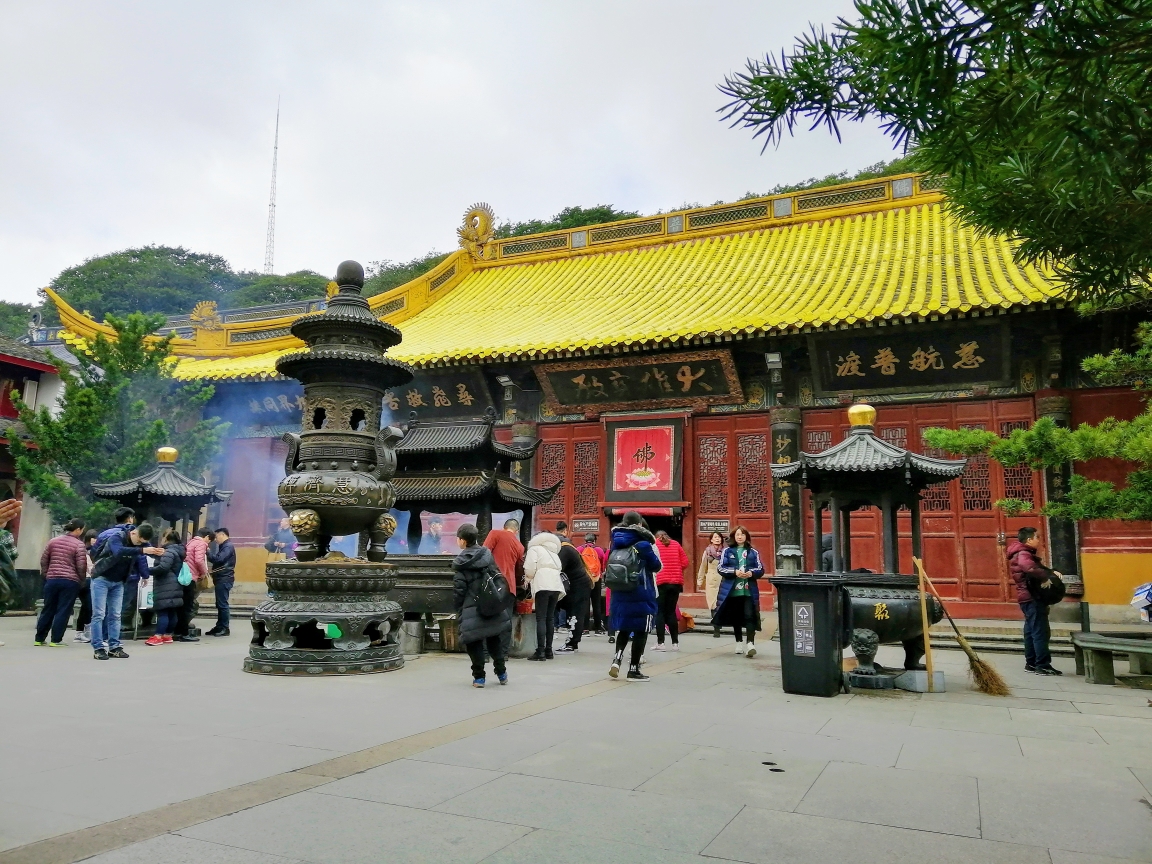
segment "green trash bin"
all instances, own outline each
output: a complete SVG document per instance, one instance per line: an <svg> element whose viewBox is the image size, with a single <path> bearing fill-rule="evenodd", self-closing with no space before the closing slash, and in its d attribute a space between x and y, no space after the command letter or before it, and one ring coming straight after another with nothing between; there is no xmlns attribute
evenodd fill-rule
<svg viewBox="0 0 1152 864"><path fill-rule="evenodd" d="M843 689L842 655L845 638L846 593L842 577L822 574L799 574L795 576L777 576L769 579L777 591L783 691L794 694L827 697L836 696Z"/></svg>

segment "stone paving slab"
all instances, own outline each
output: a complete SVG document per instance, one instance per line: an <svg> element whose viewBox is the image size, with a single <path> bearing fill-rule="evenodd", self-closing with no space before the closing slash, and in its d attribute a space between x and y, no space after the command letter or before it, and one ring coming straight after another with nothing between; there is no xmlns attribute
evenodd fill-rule
<svg viewBox="0 0 1152 864"><path fill-rule="evenodd" d="M1010 699L989 698L968 689L964 655L944 651L936 657L949 682L946 694L865 693L816 700L782 693L778 647L766 642L755 660L731 654L731 642L689 633L680 653L650 653L652 681L635 685L606 678L610 645L590 637L579 654L544 664L513 661L511 686L472 689L464 656L427 655L400 672L346 679L272 679L240 673L243 642L215 640L171 650L130 647L131 661L95 663L86 651L34 649L15 640L30 639L31 625L0 618L0 689L11 734L0 746L0 851L0 864L67 864L85 857L100 864L208 862L280 864L376 861L529 862L860 862L1038 862L1085 864L1152 859L1152 763L1143 755L1152 736L1152 710L1121 689L1025 675L1014 656L989 656L1016 690ZM179 782L155 789L155 766L178 766ZM114 796L91 793L104 771ZM1039 804L1027 820L1014 819L1023 802Z"/></svg>

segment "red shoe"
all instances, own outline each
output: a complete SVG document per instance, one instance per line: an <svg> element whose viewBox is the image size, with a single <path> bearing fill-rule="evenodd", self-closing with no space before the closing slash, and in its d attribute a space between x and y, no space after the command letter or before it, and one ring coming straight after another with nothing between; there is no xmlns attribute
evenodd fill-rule
<svg viewBox="0 0 1152 864"><path fill-rule="evenodd" d="M154 635L147 639L144 644L150 646L154 646L163 644L164 640L163 636L158 635Z"/></svg>
<svg viewBox="0 0 1152 864"><path fill-rule="evenodd" d="M174 641L172 635L165 635L161 638L164 644L170 644Z"/></svg>

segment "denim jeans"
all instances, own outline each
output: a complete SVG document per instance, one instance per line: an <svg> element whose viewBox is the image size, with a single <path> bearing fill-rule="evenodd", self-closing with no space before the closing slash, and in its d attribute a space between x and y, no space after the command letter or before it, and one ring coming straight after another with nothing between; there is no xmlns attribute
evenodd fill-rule
<svg viewBox="0 0 1152 864"><path fill-rule="evenodd" d="M1051 656L1049 648L1050 629L1049 622L1049 606L1035 600L1019 604L1025 616L1023 633L1024 637L1026 662L1028 666L1042 667L1051 666Z"/></svg>
<svg viewBox="0 0 1152 864"><path fill-rule="evenodd" d="M111 650L120 647L121 614L125 582L112 582L102 577L92 579L91 588L93 615L91 625L92 647L94 651L103 648Z"/></svg>
<svg viewBox="0 0 1152 864"><path fill-rule="evenodd" d="M81 584L73 580L65 578L51 578L45 580L43 597L44 603L36 628L35 641L43 642L50 632L52 643L61 643Z"/></svg>
<svg viewBox="0 0 1152 864"><path fill-rule="evenodd" d="M234 583L234 579L228 578L214 582L214 593L217 610L217 616L216 629L228 628L230 623L230 614L229 595Z"/></svg>
<svg viewBox="0 0 1152 864"><path fill-rule="evenodd" d="M158 635L164 635L171 636L175 629L179 619L180 610L177 607L172 609L160 610L157 611L155 634Z"/></svg>

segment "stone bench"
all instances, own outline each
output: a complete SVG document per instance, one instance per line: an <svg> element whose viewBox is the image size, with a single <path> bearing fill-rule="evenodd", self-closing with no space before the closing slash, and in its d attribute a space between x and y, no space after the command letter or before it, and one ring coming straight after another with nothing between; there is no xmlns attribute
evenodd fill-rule
<svg viewBox="0 0 1152 864"><path fill-rule="evenodd" d="M1131 674L1152 676L1152 634L1072 632L1072 641L1075 652L1076 674L1083 675L1087 683L1111 685L1116 683L1114 655L1127 655Z"/></svg>

